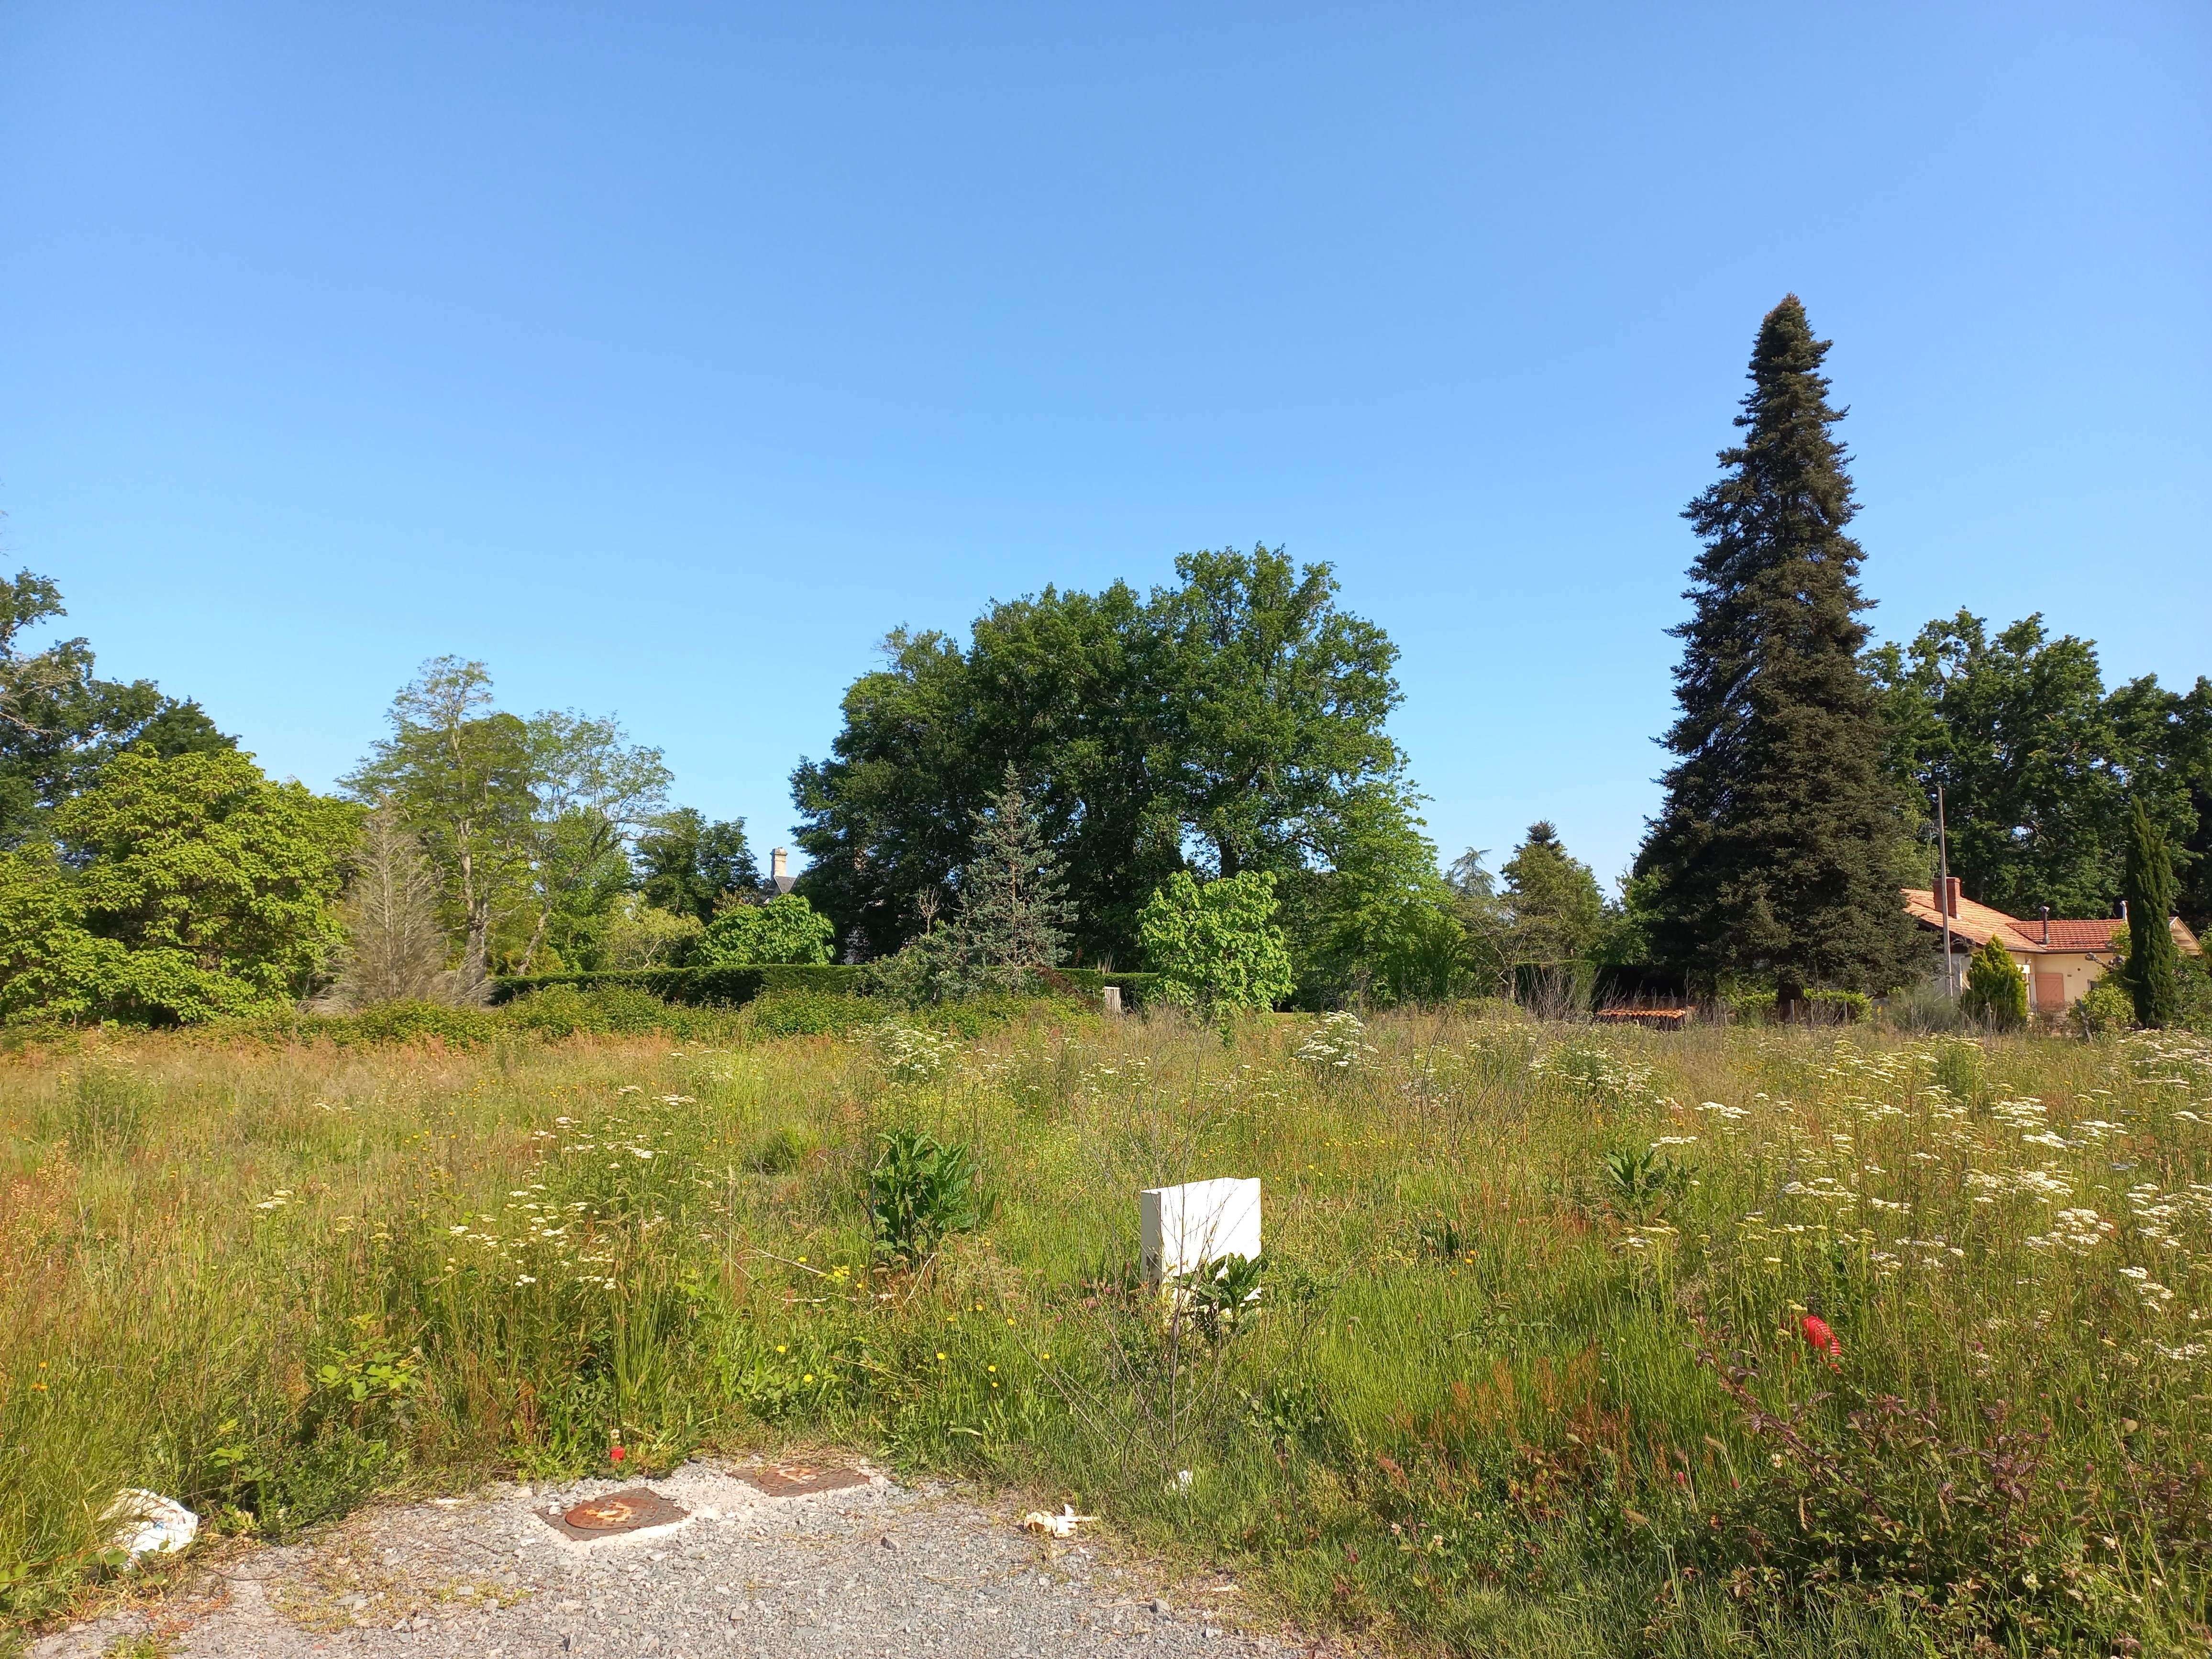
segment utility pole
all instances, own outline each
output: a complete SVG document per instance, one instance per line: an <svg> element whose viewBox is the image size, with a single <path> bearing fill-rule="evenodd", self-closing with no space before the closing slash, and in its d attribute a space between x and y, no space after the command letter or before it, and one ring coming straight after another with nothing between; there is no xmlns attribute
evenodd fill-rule
<svg viewBox="0 0 2212 1659"><path fill-rule="evenodd" d="M1950 902L1950 886L1948 871L1948 841L1942 787L1939 783L1936 789L1939 832L1939 869L1938 889L1936 896L1942 921L1942 945L1947 995L1954 999L1958 993L1954 967Z"/></svg>

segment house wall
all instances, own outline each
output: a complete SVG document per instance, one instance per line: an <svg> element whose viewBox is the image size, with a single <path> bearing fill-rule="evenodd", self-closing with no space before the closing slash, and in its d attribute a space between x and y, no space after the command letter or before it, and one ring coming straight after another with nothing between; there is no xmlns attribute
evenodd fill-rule
<svg viewBox="0 0 2212 1659"><path fill-rule="evenodd" d="M2106 963L2090 953L2052 952L2022 953L2008 951L2017 968L2027 977L2031 1010L2039 1013L2058 1013L2073 1006L2106 970ZM2063 1000L2049 1006L2038 994L2038 975L2062 975L2064 986Z"/></svg>

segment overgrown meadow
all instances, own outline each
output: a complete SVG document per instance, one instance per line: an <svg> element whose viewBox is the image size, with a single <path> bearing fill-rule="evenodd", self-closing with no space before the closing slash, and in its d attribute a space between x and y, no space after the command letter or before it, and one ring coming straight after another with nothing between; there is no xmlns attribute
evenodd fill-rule
<svg viewBox="0 0 2212 1659"><path fill-rule="evenodd" d="M286 1536L384 1492L443 1487L477 1474L655 1470L702 1448L841 1442L921 1469L1009 1481L1162 1547L1223 1562L1311 1626L1367 1629L1404 1648L1537 1654L2202 1652L2212 1523L2203 1457L2212 1255L2212 1046L2189 1037L1911 1041L1856 1030L1650 1032L1530 1023L1505 1010L1205 1026L1035 1005L994 1031L890 1023L833 1036L769 1036L765 1014L702 1018L686 1034L548 1037L518 1023L459 1043L240 1034L88 1037L0 1060L0 1573L17 1624L56 1613L101 1574L102 1510L125 1485L175 1493L224 1529ZM1136 1279L1138 1188L1223 1173L1264 1177L1267 1247L1255 1303L1164 1297ZM883 1134L901 1128L969 1145L981 1170L980 1225L903 1261L878 1249L866 1195ZM1808 1342L1807 1314L1833 1329L1839 1355Z"/></svg>

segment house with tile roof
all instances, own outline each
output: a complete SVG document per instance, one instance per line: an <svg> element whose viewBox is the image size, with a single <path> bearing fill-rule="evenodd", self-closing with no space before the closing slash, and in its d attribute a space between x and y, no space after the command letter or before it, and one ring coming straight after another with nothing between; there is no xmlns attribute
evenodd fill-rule
<svg viewBox="0 0 2212 1659"><path fill-rule="evenodd" d="M1962 896L1959 878L1951 878L1942 890L1905 889L1901 894L1909 914L1929 933L1940 935L1948 909L1953 954L1951 984L1962 984L1967 963L1973 952L1996 938L2027 981L2031 1012L2055 1015L2069 1007L2116 963L2115 945L2124 940L2128 924L2124 917L2092 920L2020 919ZM2168 924L2179 950L2192 957L2203 954L2198 939L2184 923L2175 917Z"/></svg>

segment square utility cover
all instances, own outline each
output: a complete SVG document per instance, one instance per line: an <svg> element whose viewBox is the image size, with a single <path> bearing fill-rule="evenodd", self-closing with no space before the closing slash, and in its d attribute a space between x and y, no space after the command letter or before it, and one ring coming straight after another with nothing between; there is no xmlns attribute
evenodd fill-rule
<svg viewBox="0 0 2212 1659"><path fill-rule="evenodd" d="M866 1486L870 1478L865 1474L851 1468L793 1464L740 1472L740 1477L770 1497L794 1496Z"/></svg>
<svg viewBox="0 0 2212 1659"><path fill-rule="evenodd" d="M647 1488L636 1486L584 1502L557 1516L539 1511L540 1518L566 1537L581 1542L671 1525L687 1518L689 1512Z"/></svg>

